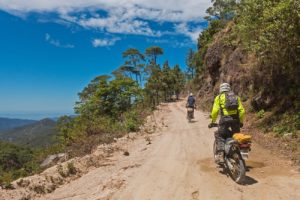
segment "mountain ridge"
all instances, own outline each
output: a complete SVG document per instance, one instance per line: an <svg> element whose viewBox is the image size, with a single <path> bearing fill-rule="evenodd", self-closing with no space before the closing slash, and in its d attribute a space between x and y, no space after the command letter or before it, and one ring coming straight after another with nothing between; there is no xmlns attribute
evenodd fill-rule
<svg viewBox="0 0 300 200"><path fill-rule="evenodd" d="M55 128L57 123L53 120L49 118L46 118L39 121L34 122L34 123L14 128L9 130L3 131L0 132L0 139L6 141L21 145L23 145L31 147L44 147L54 143L55 141L54 136L58 134Z"/></svg>
<svg viewBox="0 0 300 200"><path fill-rule="evenodd" d="M0 131L1 131L7 130L19 127L37 122L37 120L23 119L12 118L0 117Z"/></svg>

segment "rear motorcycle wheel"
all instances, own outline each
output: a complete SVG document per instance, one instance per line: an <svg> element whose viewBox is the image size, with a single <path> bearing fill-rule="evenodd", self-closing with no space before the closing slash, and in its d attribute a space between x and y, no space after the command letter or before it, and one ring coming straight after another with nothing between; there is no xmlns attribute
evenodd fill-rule
<svg viewBox="0 0 300 200"><path fill-rule="evenodd" d="M189 117L187 117L189 122L193 121L192 120L192 112L188 111L188 112L187 116Z"/></svg>
<svg viewBox="0 0 300 200"><path fill-rule="evenodd" d="M238 152L234 152L233 154L225 158L225 163L227 168L229 172L230 177L236 182L236 183L241 184L244 182L245 178L245 174L246 168L245 170L245 165L244 161L241 156Z"/></svg>

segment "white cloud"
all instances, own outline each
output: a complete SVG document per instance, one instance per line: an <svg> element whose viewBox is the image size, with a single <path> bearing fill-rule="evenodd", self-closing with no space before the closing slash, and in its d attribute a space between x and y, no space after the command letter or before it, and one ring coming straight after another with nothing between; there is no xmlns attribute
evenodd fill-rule
<svg viewBox="0 0 300 200"><path fill-rule="evenodd" d="M75 46L71 44L61 44L61 42L59 40L55 39L52 38L50 34L46 33L45 36L45 40L51 44L57 47L64 48L74 48Z"/></svg>
<svg viewBox="0 0 300 200"><path fill-rule="evenodd" d="M106 31L110 33L131 34L140 35L155 36L159 36L161 35L160 31L155 31L150 28L148 22L147 22L140 20L130 19L132 20L126 19L121 19L114 16L106 18L96 18L82 19L78 20L78 23L82 26L86 28L95 28Z"/></svg>
<svg viewBox="0 0 300 200"><path fill-rule="evenodd" d="M107 38L102 39L96 38L98 39L94 39L92 42L92 45L95 47L101 47L108 46L112 46L119 40L121 39L119 38L113 38L109 39Z"/></svg>
<svg viewBox="0 0 300 200"><path fill-rule="evenodd" d="M187 36L188 37L193 41L196 42L198 38L199 34L204 30L200 27L192 27L187 25L189 24L185 23L175 24L175 29L177 33L180 33Z"/></svg>
<svg viewBox="0 0 300 200"><path fill-rule="evenodd" d="M60 20L63 22L75 23L85 28L102 30L104 32L126 34L131 34L153 36L160 36L167 33L169 31L161 30L159 24L163 22L167 22L177 24L175 30L175 34L182 34L190 38L194 41L201 30L200 28L192 28L188 26L189 22L196 22L203 21L203 16L205 16L205 10L210 6L211 2L210 0L69 0L65 1L59 0L0 0L0 9L22 17L28 13L33 12L43 13L44 12L54 12L58 14L60 19L55 19L56 23ZM99 11L103 11L107 14L99 14ZM77 13L85 13L88 15L80 15ZM157 26L153 26L152 22L156 23Z"/></svg>
<svg viewBox="0 0 300 200"><path fill-rule="evenodd" d="M144 18L148 18L165 21L164 20L170 21L177 20L184 21L196 19L205 15L205 11L207 7L211 4L209 0L139 0L69 0L65 1L59 0L25 0L27 1L19 0L0 0L0 9L8 11L13 11L28 12L32 11L39 12L46 11L50 12L53 11L62 13L66 13L74 11L87 10L104 10L112 12L114 10L118 10L118 9L126 11L128 16L138 16Z"/></svg>
<svg viewBox="0 0 300 200"><path fill-rule="evenodd" d="M194 42L193 44L190 40L185 39L185 40L180 41L174 38L170 38L172 39L146 39L146 42L152 44L166 44L172 46L174 48L181 48L190 47L194 46Z"/></svg>

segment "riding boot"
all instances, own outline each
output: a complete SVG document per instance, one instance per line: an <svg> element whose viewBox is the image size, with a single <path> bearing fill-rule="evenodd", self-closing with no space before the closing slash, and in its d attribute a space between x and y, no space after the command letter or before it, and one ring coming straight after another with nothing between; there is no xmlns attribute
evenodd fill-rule
<svg viewBox="0 0 300 200"><path fill-rule="evenodd" d="M224 163L224 151L219 151L216 156L217 156L217 161L220 163Z"/></svg>
<svg viewBox="0 0 300 200"><path fill-rule="evenodd" d="M225 141L221 136L220 138L219 131L217 131L215 132L216 148L216 162L219 163L223 163L224 161L224 157L225 145Z"/></svg>

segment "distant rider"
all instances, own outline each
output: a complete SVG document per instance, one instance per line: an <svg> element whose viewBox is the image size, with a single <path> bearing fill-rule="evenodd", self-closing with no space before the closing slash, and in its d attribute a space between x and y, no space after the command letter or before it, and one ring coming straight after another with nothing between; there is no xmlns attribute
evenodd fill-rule
<svg viewBox="0 0 300 200"><path fill-rule="evenodd" d="M196 104L195 106L196 101L193 95L193 93L190 93L189 98L188 96L186 107L188 108L192 108L193 109L193 113L192 118L194 118L194 111Z"/></svg>
<svg viewBox="0 0 300 200"><path fill-rule="evenodd" d="M234 94L231 89L230 84L226 83L221 83L219 90L219 95L215 98L213 108L211 114L212 121L209 125L209 128L213 127L217 119L220 110L221 116L219 122L219 126L218 130L215 134L215 138L217 143L217 159L219 162L223 162L224 154L224 150L225 140L231 137L235 133L240 133L240 127L243 127L243 122L245 111L243 106L239 97Z"/></svg>

